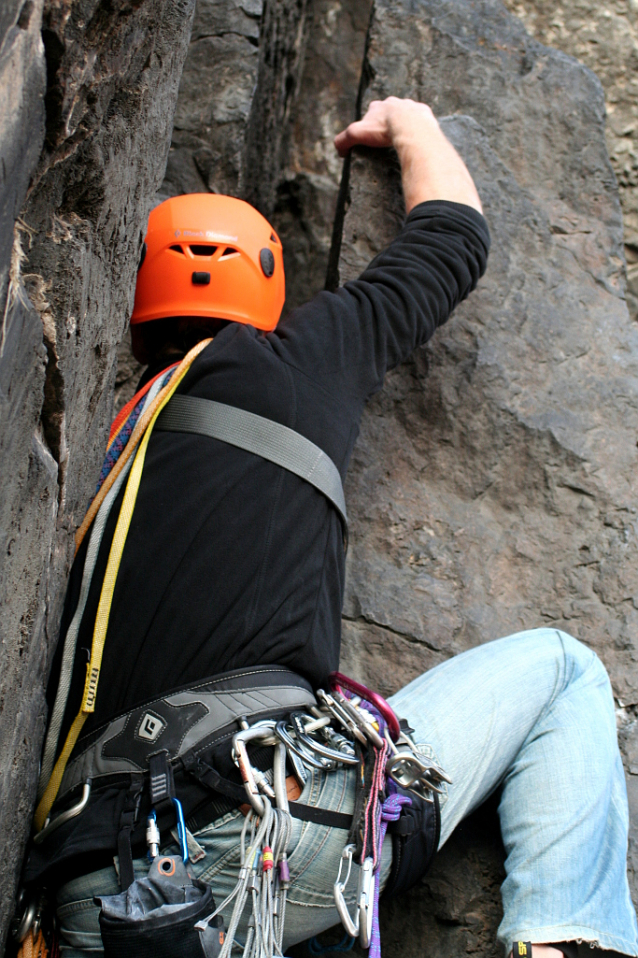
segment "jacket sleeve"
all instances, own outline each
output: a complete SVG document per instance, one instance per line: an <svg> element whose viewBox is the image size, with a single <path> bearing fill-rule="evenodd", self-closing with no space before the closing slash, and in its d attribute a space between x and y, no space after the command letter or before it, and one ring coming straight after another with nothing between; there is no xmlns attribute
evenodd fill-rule
<svg viewBox="0 0 638 958"><path fill-rule="evenodd" d="M430 201L419 205L411 211L401 232L391 244L373 260L361 276L333 293L322 292L306 305L291 312L270 337L271 344L284 360L332 390L344 388L352 399L364 401L381 387L386 372L406 359L416 347L425 343L476 285L486 267L490 240L485 218L470 207L445 201Z"/></svg>

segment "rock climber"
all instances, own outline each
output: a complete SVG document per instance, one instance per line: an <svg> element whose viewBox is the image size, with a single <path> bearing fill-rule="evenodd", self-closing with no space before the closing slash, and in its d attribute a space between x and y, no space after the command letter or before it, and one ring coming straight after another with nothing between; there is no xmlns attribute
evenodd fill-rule
<svg viewBox="0 0 638 958"><path fill-rule="evenodd" d="M191 195L168 200L152 212L140 267L131 329L135 354L148 365L138 393L116 422L98 494L74 562L49 692L50 719L33 846L26 879L48 878L55 886L58 925L64 958L79 958L103 951L96 897L113 896L148 871L144 833L144 755L163 789L168 781L173 714L182 716L179 747L196 739L199 695L223 694L238 699L235 730L276 702L297 709L338 670L344 573L345 511L339 504L333 471L345 478L365 403L382 386L385 374L428 340L476 285L487 265L489 234L473 179L427 105L393 97L372 103L364 117L335 137L341 156L355 146L394 147L400 162L407 218L398 236L353 283L316 297L278 322L285 295L281 243L271 226L247 204L226 197ZM499 788L499 815L506 856L499 941L519 958L575 958L585 946L638 957L638 932L626 874L628 809L609 678L594 652L557 629L541 628L492 641L447 661L414 680L389 700L394 712L408 721L414 741L452 780L429 807L410 880L417 878L460 821ZM289 796L297 809L288 846L290 874L283 948L339 923L333 890L347 837L338 815L354 816L356 770L346 766L333 770L311 769L300 782L288 775ZM194 876L210 883L220 903L236 885L241 832L247 822L229 761L203 763L196 745L183 752L183 779L192 771L205 798L184 823ZM237 423L230 412L228 440L202 426L208 404L182 404L172 419L155 404L173 382L175 399L211 400L285 427L324 453L324 488L276 460L232 442ZM394 838L380 849L379 888L398 885ZM139 441L140 453L112 480L142 417L158 416ZM169 786L155 796L170 811ZM249 933L243 918L236 932L239 942Z"/></svg>

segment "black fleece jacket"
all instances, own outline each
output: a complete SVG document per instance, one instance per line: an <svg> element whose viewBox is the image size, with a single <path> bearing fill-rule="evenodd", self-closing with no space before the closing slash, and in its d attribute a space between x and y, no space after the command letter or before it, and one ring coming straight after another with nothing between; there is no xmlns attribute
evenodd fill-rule
<svg viewBox="0 0 638 958"><path fill-rule="evenodd" d="M87 733L114 715L172 689L230 669L263 664L282 664L302 674L317 688L339 661L344 570L342 531L338 515L323 496L300 478L254 455L207 437L156 431L150 439L142 480L115 589L94 716L84 725ZM400 234L357 280L332 293L323 292L291 314L269 335L240 324L227 325L197 359L178 389L180 393L218 400L269 418L300 432L325 450L345 478L365 402L382 386L385 374L425 342L475 286L486 265L490 238L484 218L466 205L437 201L420 204L411 212ZM100 588L119 507L117 500L106 528L80 632L70 700L61 741L79 708ZM82 546L72 571L62 628L64 634L77 602L86 546ZM55 693L55 667L50 690Z"/></svg>

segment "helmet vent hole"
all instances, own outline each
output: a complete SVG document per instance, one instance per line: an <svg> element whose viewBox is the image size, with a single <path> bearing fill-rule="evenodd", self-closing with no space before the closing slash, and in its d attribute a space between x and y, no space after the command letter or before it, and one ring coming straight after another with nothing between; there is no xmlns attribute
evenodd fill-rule
<svg viewBox="0 0 638 958"><path fill-rule="evenodd" d="M169 247L171 250L181 254L184 255L184 252L181 246L182 245L173 245Z"/></svg>
<svg viewBox="0 0 638 958"><path fill-rule="evenodd" d="M192 245L191 243L190 248L191 252L196 256L203 256L208 257L212 256L215 252L217 248L216 246L208 245Z"/></svg>
<svg viewBox="0 0 638 958"><path fill-rule="evenodd" d="M227 247L220 258L220 260L229 258L240 255L239 251L236 249L231 247Z"/></svg>
<svg viewBox="0 0 638 958"><path fill-rule="evenodd" d="M279 242L277 236L272 232L270 237L270 241L276 244L280 243Z"/></svg>
<svg viewBox="0 0 638 958"><path fill-rule="evenodd" d="M262 248L259 254L260 263L264 274L268 279L273 275L275 267L275 261L274 256L270 249Z"/></svg>

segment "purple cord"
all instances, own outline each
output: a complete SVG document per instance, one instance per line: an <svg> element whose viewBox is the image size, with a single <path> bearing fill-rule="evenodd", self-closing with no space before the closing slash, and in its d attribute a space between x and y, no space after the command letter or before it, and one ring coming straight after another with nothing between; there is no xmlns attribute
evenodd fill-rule
<svg viewBox="0 0 638 958"><path fill-rule="evenodd" d="M397 821L401 814L402 805L411 805L412 801L409 797L395 793L388 796L383 804L381 814L381 824L379 849L382 848L389 822ZM379 925L380 868L375 871L375 879L373 909L372 932L369 953L369 958L381 958L381 947Z"/></svg>

